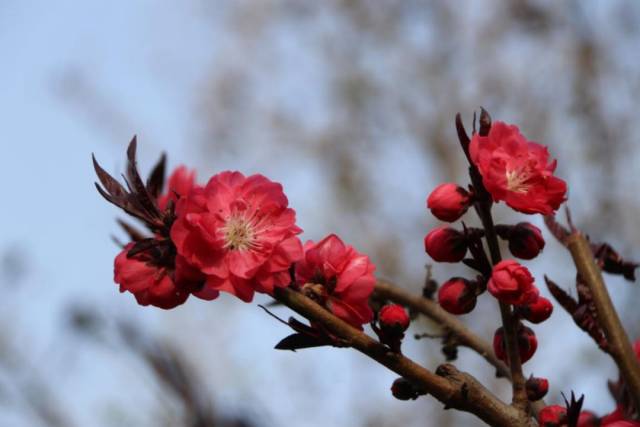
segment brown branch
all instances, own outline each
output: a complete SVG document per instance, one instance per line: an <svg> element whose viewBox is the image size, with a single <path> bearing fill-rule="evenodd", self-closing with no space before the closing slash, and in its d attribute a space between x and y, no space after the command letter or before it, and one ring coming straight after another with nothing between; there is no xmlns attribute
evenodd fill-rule
<svg viewBox="0 0 640 427"><path fill-rule="evenodd" d="M375 291L375 295L393 302L410 308L415 311L420 313L431 319L455 335L458 343L475 351L480 355L489 363L495 367L498 375L502 377L511 378L511 372L507 365L495 356L492 345L475 334L462 322L455 316L445 311L434 301L414 295L386 281L379 280L376 285Z"/></svg>
<svg viewBox="0 0 640 427"><path fill-rule="evenodd" d="M609 347L609 352L614 359L628 387L636 408L640 408L640 368L633 349L609 295L600 270L594 259L590 244L583 234L577 231L572 233L567 240L567 245L579 274L590 289L597 310L599 322L605 334Z"/></svg>
<svg viewBox="0 0 640 427"><path fill-rule="evenodd" d="M453 408L474 414L491 426L508 427L515 426L532 427L536 425L526 414L508 405L501 401L469 374L457 370L453 365L447 364L441 365L435 374L401 354L393 352L387 347L343 321L304 295L289 288L277 288L274 294L275 298L312 322L320 323L328 331L352 347L417 385L443 403L446 408Z"/></svg>

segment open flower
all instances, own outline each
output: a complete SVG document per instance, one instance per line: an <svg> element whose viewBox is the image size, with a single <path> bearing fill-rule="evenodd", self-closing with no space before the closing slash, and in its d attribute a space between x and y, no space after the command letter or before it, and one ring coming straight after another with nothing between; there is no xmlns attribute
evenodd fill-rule
<svg viewBox="0 0 640 427"><path fill-rule="evenodd" d="M487 288L491 294L503 303L518 305L528 304L534 302L538 297L539 293L534 283L534 279L528 269L517 262L509 259L500 262L493 267L492 275L487 284Z"/></svg>
<svg viewBox="0 0 640 427"><path fill-rule="evenodd" d="M176 220L171 229L171 237L179 255L206 275L206 283L202 290L193 294L206 300L219 291L228 292L247 302L251 301L255 292L272 293L275 287L284 287L290 285L289 267L303 257L302 246L296 235L302 231L295 223L295 211L288 207L288 201L280 184L273 182L261 175L245 176L238 172L225 171L212 177L205 187L196 187L186 196L179 199L176 208Z"/></svg>
<svg viewBox="0 0 640 427"><path fill-rule="evenodd" d="M367 255L357 252L351 245L345 245L338 236L332 234L317 243L309 241L304 244L304 259L296 264L296 280L303 292L328 308L337 316L356 327L360 328L363 324L371 322L374 314L368 304L368 300L375 287L374 266Z"/></svg>
<svg viewBox="0 0 640 427"><path fill-rule="evenodd" d="M474 135L470 143L470 156L480 172L484 185L495 201L504 201L512 208L522 213L531 214L539 213L547 215L556 211L565 199L567 188L566 183L553 175L556 167L556 160L550 161L548 148L534 142L527 141L516 126L506 124L502 122L496 122L492 126L487 136Z"/></svg>

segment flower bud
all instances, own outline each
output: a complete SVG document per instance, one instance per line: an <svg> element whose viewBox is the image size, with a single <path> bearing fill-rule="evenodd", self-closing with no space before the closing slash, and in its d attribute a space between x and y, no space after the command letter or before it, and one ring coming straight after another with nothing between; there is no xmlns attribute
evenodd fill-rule
<svg viewBox="0 0 640 427"><path fill-rule="evenodd" d="M401 334L409 328L410 319L408 314L402 306L395 304L389 304L381 308L379 312L379 322L381 329L388 331L396 331Z"/></svg>
<svg viewBox="0 0 640 427"><path fill-rule="evenodd" d="M528 269L513 260L503 260L493 267L492 275L488 282L487 287L490 293L500 301L508 304L521 305L535 301L538 297L538 291L534 284L534 280Z"/></svg>
<svg viewBox="0 0 640 427"><path fill-rule="evenodd" d="M536 401L541 399L547 394L548 390L549 384L547 379L530 376L530 377L526 382L526 390L527 396L529 401Z"/></svg>
<svg viewBox="0 0 640 427"><path fill-rule="evenodd" d="M427 206L435 217L443 221L449 222L453 222L459 219L467 210L471 203L471 195L463 188L454 183L444 183L437 186L428 197L427 202Z"/></svg>
<svg viewBox="0 0 640 427"><path fill-rule="evenodd" d="M391 390L394 397L400 400L414 400L421 396L427 393L414 386L408 379L400 377L398 378L392 383Z"/></svg>
<svg viewBox="0 0 640 427"><path fill-rule="evenodd" d="M539 413L538 416L539 427L559 427L566 423L567 419L567 412L565 407L560 405L552 405L544 407Z"/></svg>
<svg viewBox="0 0 640 427"><path fill-rule="evenodd" d="M525 319L533 323L537 324L542 322L548 319L552 313L553 309L552 303L546 298L539 296L534 302L526 304L520 307L520 312Z"/></svg>
<svg viewBox="0 0 640 427"><path fill-rule="evenodd" d="M475 285L471 282L463 278L458 277L454 277L443 284L438 291L438 301L441 307L448 312L454 314L466 314L473 310L476 304L476 300Z"/></svg>
<svg viewBox="0 0 640 427"><path fill-rule="evenodd" d="M579 415L578 420L577 427L598 427L601 426L600 418L596 416L593 412L587 411L581 411ZM612 424L602 424L608 426L612 426Z"/></svg>
<svg viewBox="0 0 640 427"><path fill-rule="evenodd" d="M442 262L451 262L453 263L461 261L465 256L467 251L467 242L464 233L447 226L442 226L434 229L425 236L424 242L426 251L435 261Z"/></svg>
<svg viewBox="0 0 640 427"><path fill-rule="evenodd" d="M512 255L518 258L528 260L535 258L542 250L546 246L540 229L534 225L526 222L521 222L511 228L508 239L508 243L509 249Z"/></svg>
<svg viewBox="0 0 640 427"><path fill-rule="evenodd" d="M521 363L524 363L532 357L537 348L537 340L533 330L521 324L518 329L517 340L518 338L518 347ZM509 363L507 353L503 327L501 327L496 330L493 342L494 352L497 358L508 364Z"/></svg>

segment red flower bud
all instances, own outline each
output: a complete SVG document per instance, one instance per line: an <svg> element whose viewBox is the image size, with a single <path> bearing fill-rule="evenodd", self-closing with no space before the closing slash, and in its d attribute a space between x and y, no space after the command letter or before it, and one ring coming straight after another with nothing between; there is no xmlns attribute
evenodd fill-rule
<svg viewBox="0 0 640 427"><path fill-rule="evenodd" d="M437 186L428 197L427 202L427 206L435 217L443 221L449 222L453 222L459 219L467 210L471 202L471 195L463 188L454 183L444 183Z"/></svg>
<svg viewBox="0 0 640 427"><path fill-rule="evenodd" d="M600 419L593 413L589 411L581 411L579 415L578 420L577 427L600 427ZM603 425L610 426L610 424L601 424Z"/></svg>
<svg viewBox="0 0 640 427"><path fill-rule="evenodd" d="M402 306L395 304L389 304L381 308L379 312L379 319L380 327L384 330L393 330L398 331L401 333L407 330L410 323L410 319L406 311Z"/></svg>
<svg viewBox="0 0 640 427"><path fill-rule="evenodd" d="M531 376L526 382L526 390L527 396L529 401L536 401L541 399L547 394L549 385L548 380L544 378L540 378Z"/></svg>
<svg viewBox="0 0 640 427"><path fill-rule="evenodd" d="M426 235L424 240L426 252L436 261L441 262L451 262L453 263L461 261L465 256L467 251L467 241L463 233L450 227L442 226L434 229Z"/></svg>
<svg viewBox="0 0 640 427"><path fill-rule="evenodd" d="M414 400L421 396L427 393L413 385L408 379L400 377L402 378L398 378L392 383L391 390L394 397L400 400Z"/></svg>
<svg viewBox="0 0 640 427"><path fill-rule="evenodd" d="M560 405L551 405L547 406L540 411L538 415L539 427L559 427L566 423L567 419L567 412L565 407Z"/></svg>
<svg viewBox="0 0 640 427"><path fill-rule="evenodd" d="M534 280L528 269L513 260L503 260L494 266L491 278L488 282L487 287L490 293L500 301L509 304L520 305L535 301L538 296L538 291L534 284Z"/></svg>
<svg viewBox="0 0 640 427"><path fill-rule="evenodd" d="M448 312L454 314L465 314L471 312L475 306L477 298L476 299L475 287L472 282L460 277L453 277L441 286L438 292L438 300L441 307Z"/></svg>
<svg viewBox="0 0 640 427"><path fill-rule="evenodd" d="M520 312L525 319L533 323L537 324L542 322L548 319L552 313L553 309L552 303L546 298L539 296L538 299L531 303L522 306Z"/></svg>
<svg viewBox="0 0 640 427"><path fill-rule="evenodd" d="M534 225L526 222L521 222L511 228L508 238L509 245L509 249L512 255L518 258L528 260L535 258L542 250L546 246L540 229Z"/></svg>
<svg viewBox="0 0 640 427"><path fill-rule="evenodd" d="M533 330L523 325L520 325L518 331L517 337L518 341L518 347L521 363L524 363L532 357L537 348L537 340ZM504 332L503 327L499 327L495 333L493 343L494 350L496 357L508 364L508 357L506 352Z"/></svg>

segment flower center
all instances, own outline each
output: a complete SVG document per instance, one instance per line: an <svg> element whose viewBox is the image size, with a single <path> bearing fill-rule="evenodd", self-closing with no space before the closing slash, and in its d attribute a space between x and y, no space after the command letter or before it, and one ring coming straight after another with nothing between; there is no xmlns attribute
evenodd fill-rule
<svg viewBox="0 0 640 427"><path fill-rule="evenodd" d="M506 170L507 190L518 193L527 193L530 187L531 186L525 182L529 178L529 174L526 171L513 169L515 170Z"/></svg>
<svg viewBox="0 0 640 427"><path fill-rule="evenodd" d="M235 250L246 250L252 248L255 244L255 231L251 223L242 218L236 217L230 217L220 230L224 235L225 245L224 243L224 248Z"/></svg>

